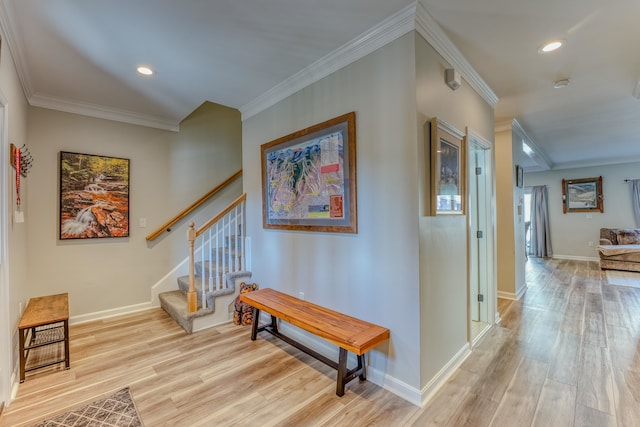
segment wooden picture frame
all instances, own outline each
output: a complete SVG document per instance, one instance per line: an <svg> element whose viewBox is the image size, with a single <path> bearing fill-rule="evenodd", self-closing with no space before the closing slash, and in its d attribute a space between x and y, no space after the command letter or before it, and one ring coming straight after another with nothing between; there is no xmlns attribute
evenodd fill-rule
<svg viewBox="0 0 640 427"><path fill-rule="evenodd" d="M516 171L516 187L519 188L523 188L524 184L523 176L524 172L523 167L519 165L515 165Z"/></svg>
<svg viewBox="0 0 640 427"><path fill-rule="evenodd" d="M603 202L602 181L602 176L589 178L562 180L563 213L574 212L604 212Z"/></svg>
<svg viewBox="0 0 640 427"><path fill-rule="evenodd" d="M268 229L294 230L320 232L357 233L356 138L355 112L351 112L312 126L261 145L262 182L263 200L263 228Z"/></svg>
<svg viewBox="0 0 640 427"><path fill-rule="evenodd" d="M466 165L465 159L466 153L464 142L464 134L446 122L438 118L432 118L431 123L431 215L464 215L466 208L466 175L465 171Z"/></svg>
<svg viewBox="0 0 640 427"><path fill-rule="evenodd" d="M60 240L118 237L129 237L129 159L68 152L60 152L60 176L59 181L60 189L59 236Z"/></svg>

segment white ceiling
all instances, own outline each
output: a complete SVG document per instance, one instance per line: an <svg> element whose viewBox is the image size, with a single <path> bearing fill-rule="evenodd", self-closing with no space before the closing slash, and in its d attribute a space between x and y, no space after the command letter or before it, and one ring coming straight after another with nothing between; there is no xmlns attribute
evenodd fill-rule
<svg viewBox="0 0 640 427"><path fill-rule="evenodd" d="M326 70L329 58L374 39L380 28L403 27L414 2L410 0L117 0L0 0L0 22L4 40L12 52L25 92L30 104L171 129L177 128L177 124L205 100L240 109L245 116L270 91L304 72L313 79L314 67L322 63ZM494 111L497 124L515 119L551 168L640 161L640 100L632 95L640 77L640 24L640 0L419 0L429 13L499 99ZM545 56L536 52L544 41L556 37L567 39L566 47ZM134 68L141 63L151 65L158 73L150 79L137 76ZM568 77L572 83L564 89L553 89L553 82Z"/></svg>

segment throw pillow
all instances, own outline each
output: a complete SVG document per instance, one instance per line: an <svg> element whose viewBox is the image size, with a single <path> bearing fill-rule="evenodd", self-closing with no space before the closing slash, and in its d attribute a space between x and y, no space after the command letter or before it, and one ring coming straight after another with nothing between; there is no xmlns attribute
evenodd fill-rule
<svg viewBox="0 0 640 427"><path fill-rule="evenodd" d="M622 245L633 244L640 244L640 230L632 229L620 229L616 232L617 236L618 244Z"/></svg>

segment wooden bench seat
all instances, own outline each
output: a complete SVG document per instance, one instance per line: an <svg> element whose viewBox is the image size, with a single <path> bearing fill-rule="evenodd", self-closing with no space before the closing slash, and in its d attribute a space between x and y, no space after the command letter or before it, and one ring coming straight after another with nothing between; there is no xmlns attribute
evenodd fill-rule
<svg viewBox="0 0 640 427"><path fill-rule="evenodd" d="M241 294L240 299L254 308L251 339L255 340L258 332L266 331L312 356L338 371L336 395L344 396L344 388L347 383L356 377L366 381L366 369L364 361L364 354L381 343L389 339L390 333L389 329L349 316L291 296L272 289L267 288L257 291ZM276 318L282 320L320 337L338 346L339 350L339 359L337 363L283 334L278 329ZM353 352L357 357L357 367L347 371L347 351ZM260 326L259 318L261 310L271 314L271 323Z"/></svg>

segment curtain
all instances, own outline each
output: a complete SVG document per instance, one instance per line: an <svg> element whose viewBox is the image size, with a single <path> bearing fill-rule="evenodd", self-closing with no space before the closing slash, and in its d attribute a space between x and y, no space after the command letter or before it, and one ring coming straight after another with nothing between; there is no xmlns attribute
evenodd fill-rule
<svg viewBox="0 0 640 427"><path fill-rule="evenodd" d="M530 241L529 254L538 257L552 257L552 252L548 206L548 196L546 186L533 186L531 190Z"/></svg>
<svg viewBox="0 0 640 427"><path fill-rule="evenodd" d="M633 210L636 226L640 227L640 179L634 179L629 181L631 183L632 203Z"/></svg>

